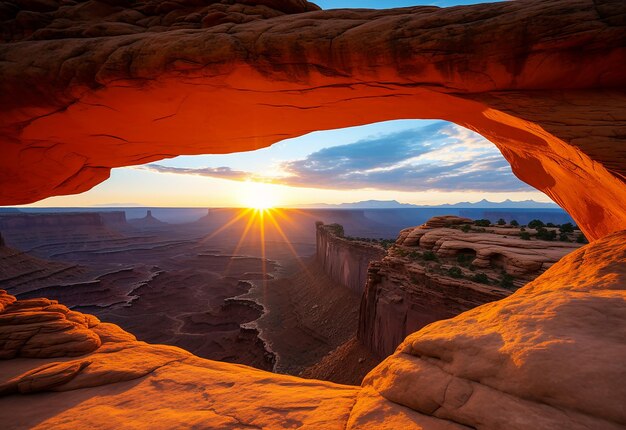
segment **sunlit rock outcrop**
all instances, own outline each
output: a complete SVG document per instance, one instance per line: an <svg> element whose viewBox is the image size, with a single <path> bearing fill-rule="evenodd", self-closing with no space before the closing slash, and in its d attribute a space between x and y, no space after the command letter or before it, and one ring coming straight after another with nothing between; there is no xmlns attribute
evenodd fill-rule
<svg viewBox="0 0 626 430"><path fill-rule="evenodd" d="M626 233L620 231L568 255L537 279L506 299L481 306L452 319L436 322L409 336L395 353L370 373L364 382L364 390L370 390L383 398L388 407L406 406L412 410L472 428L487 429L589 429L619 429L626 425L624 370L621 364L626 357L626 344L622 341L626 333ZM358 400L355 410L359 410L359 404L370 405L371 398Z"/></svg>
<svg viewBox="0 0 626 430"><path fill-rule="evenodd" d="M4 304L0 316L0 359L9 359L17 357L40 358L71 356L79 356L93 351L101 345L100 337L90 328L100 322L96 317L71 310L55 301L42 298L14 301L10 301L15 298L7 294L4 290L0 290L0 303Z"/></svg>
<svg viewBox="0 0 626 430"><path fill-rule="evenodd" d="M549 195L572 215L591 240L626 226L626 196L623 131L626 126L624 15L626 6L622 0L529 0L451 8L423 7L386 10L320 10L305 1L182 1L160 2L99 1L63 2L53 0L42 2L7 1L0 9L3 42L0 46L0 204L28 203L48 196L81 192L106 179L112 167L144 163L181 154L220 153L255 149L307 132L399 118L442 118L478 131L498 146L518 177Z"/></svg>

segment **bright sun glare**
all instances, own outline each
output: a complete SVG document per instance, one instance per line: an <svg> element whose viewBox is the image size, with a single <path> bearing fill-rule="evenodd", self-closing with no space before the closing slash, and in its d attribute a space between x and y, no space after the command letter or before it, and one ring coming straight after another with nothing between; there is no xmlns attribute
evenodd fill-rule
<svg viewBox="0 0 626 430"><path fill-rule="evenodd" d="M278 202L276 194L270 185L262 182L248 181L244 183L244 189L241 198L241 202L245 207L260 210L270 209L276 206Z"/></svg>

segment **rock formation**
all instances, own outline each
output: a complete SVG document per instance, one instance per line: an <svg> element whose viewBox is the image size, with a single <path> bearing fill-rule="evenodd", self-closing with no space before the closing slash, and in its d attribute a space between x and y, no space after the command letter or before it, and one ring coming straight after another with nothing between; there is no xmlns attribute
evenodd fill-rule
<svg viewBox="0 0 626 430"><path fill-rule="evenodd" d="M200 359L176 347L142 343L112 324L104 324L83 314L77 324L98 339L83 352L92 351L75 359L56 358L53 349L38 348L40 359L14 359L0 361L0 420L5 428L121 428L129 425L168 428L191 426L226 429L247 427L278 428L293 427L335 429L502 429L620 429L626 426L624 372L626 324L626 232L612 234L569 254L534 281L505 299L475 308L452 319L437 322L409 336L397 351L369 374L361 388L268 373L243 366ZM0 294L1 321L26 312L42 321L44 315L51 312L66 315L59 304L20 302L4 292ZM15 351L14 345L2 341L0 351Z"/></svg>
<svg viewBox="0 0 626 430"><path fill-rule="evenodd" d="M344 237L342 226L337 224L325 225L319 221L316 225L316 258L328 276L334 281L349 288L358 294L362 294L367 280L368 266L371 261L381 260L386 251L380 245L350 240Z"/></svg>
<svg viewBox="0 0 626 430"><path fill-rule="evenodd" d="M27 213L10 213L0 214L0 229L3 233L7 244L25 250L29 250L44 243L54 241L61 242L84 241L87 237L91 239L100 238L111 238L120 237L117 229L122 228L128 228L124 212L119 210L114 212L69 212Z"/></svg>
<svg viewBox="0 0 626 430"><path fill-rule="evenodd" d="M147 210L146 216L142 218L137 219L133 219L128 222L133 227L141 229L156 229L165 227L169 224L160 220L153 216L151 210Z"/></svg>
<svg viewBox="0 0 626 430"><path fill-rule="evenodd" d="M520 238L521 228L506 226L493 226L486 228L469 227L474 222L465 218L449 217L434 217L421 226L406 229L401 231L396 243L402 249L408 252L415 250L431 250L437 257L446 258L465 259L466 265L497 272L504 272L519 279L518 287L534 279L566 254L578 248L580 244L569 241L524 240ZM467 231L452 227L467 224ZM523 229L529 233L536 233L536 229Z"/></svg>
<svg viewBox="0 0 626 430"><path fill-rule="evenodd" d="M93 351L101 345L99 336L91 328L100 322L96 317L78 312L73 311L53 300L43 299L34 299L15 301L13 296L8 295L5 290L0 290L0 303L5 303L0 316L0 359L9 359L17 357L44 358L70 356L79 356Z"/></svg>
<svg viewBox="0 0 626 430"><path fill-rule="evenodd" d="M622 340L626 332L626 258L625 231L609 236L566 256L537 279L507 298L466 312L453 319L436 322L409 336L392 356L379 365L364 382L364 391L383 397L383 403L393 408L403 405L413 410L474 428L540 429L569 428L619 429L626 425L624 371L621 361L626 357L626 346ZM357 400L357 411L360 403L371 404L371 399Z"/></svg>
<svg viewBox="0 0 626 430"><path fill-rule="evenodd" d="M303 0L277 1L85 1L13 1L3 2L0 17L4 43L0 43L0 143L3 155L0 161L0 204L28 203L48 196L85 191L107 178L112 167L144 163L180 154L221 153L256 149L307 132L401 118L444 118L476 131L498 146L518 177L549 195L570 213L591 240L621 229L626 223L626 191L622 128L626 125L624 15L626 6L622 0L529 0L449 8L421 7L385 10L320 10Z"/></svg>
<svg viewBox="0 0 626 430"><path fill-rule="evenodd" d="M523 240L519 238L520 229L510 227L470 228L471 220L453 216L439 216L431 219L421 226L402 230L396 243L382 260L371 263L361 305L358 337L361 342L380 357L385 357L391 354L406 336L432 322L453 317L476 306L506 297L515 289L534 279L562 257L581 246L575 243L534 240Z"/></svg>

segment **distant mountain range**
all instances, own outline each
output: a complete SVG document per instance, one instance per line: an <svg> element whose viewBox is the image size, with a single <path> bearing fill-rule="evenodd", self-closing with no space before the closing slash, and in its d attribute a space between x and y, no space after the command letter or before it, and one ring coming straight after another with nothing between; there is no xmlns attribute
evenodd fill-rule
<svg viewBox="0 0 626 430"><path fill-rule="evenodd" d="M462 202L454 204L430 205L416 205L405 203L401 203L395 200L382 201L380 200L370 200L350 203L332 204L325 204L327 203L299 205L292 207L305 208L328 208L351 209L388 209L411 208L465 208L494 209L556 209L560 207L553 203L537 202L533 200L515 201L508 199L502 202L492 202L485 199L474 203L468 202Z"/></svg>

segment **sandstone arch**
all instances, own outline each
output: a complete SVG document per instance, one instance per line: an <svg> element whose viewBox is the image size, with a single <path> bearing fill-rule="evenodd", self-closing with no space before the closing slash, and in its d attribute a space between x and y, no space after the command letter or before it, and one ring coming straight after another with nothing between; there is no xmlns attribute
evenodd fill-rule
<svg viewBox="0 0 626 430"><path fill-rule="evenodd" d="M399 118L442 118L475 130L498 146L518 177L549 195L572 215L590 239L596 239L626 226L626 164L622 142L626 125L624 14L626 7L621 0L533 0L450 8L422 7L377 11L362 10L318 11L304 1L256 1L222 7L218 20L212 1L170 3L167 9L154 2L91 2L79 4L35 11L26 19L13 9L2 12L4 43L0 44L0 204L28 203L48 196L83 192L107 178L110 168L142 163L182 154L219 153L256 149L307 132ZM68 16L79 22L62 27Z"/></svg>

